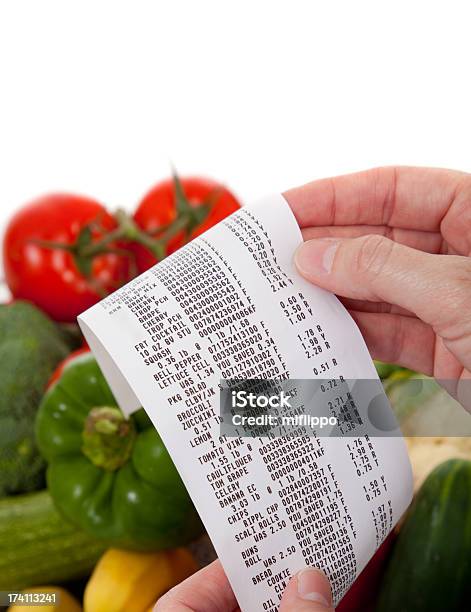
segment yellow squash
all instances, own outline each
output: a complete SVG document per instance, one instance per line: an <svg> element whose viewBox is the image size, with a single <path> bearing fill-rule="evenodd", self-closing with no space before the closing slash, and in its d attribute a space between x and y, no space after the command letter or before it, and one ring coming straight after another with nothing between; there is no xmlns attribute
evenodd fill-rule
<svg viewBox="0 0 471 612"><path fill-rule="evenodd" d="M97 564L93 573L87 585L84 596L84 612L144 612L154 605L159 597L171 588L196 571L198 567L190 552L183 548L153 553L144 553L115 549L110 549L106 551Z"/></svg>

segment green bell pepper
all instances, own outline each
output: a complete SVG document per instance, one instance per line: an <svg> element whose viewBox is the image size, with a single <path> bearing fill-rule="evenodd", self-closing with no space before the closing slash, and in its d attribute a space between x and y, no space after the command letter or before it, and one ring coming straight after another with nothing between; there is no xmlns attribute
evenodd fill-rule
<svg viewBox="0 0 471 612"><path fill-rule="evenodd" d="M44 396L36 418L36 435L39 448L48 463L47 484L54 502L63 515L85 531L113 546L138 550L156 550L184 544L201 533L202 525L180 477L160 437L142 408L127 420L120 410L92 353L85 353L70 360Z"/></svg>

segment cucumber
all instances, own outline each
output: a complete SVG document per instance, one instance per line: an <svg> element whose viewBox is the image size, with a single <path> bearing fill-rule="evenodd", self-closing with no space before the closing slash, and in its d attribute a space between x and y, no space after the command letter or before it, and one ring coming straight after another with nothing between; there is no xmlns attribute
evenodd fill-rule
<svg viewBox="0 0 471 612"><path fill-rule="evenodd" d="M48 492L44 490L0 500L0 591L12 591L42 584L55 584L87 575L103 552L104 546L66 521L57 511Z"/></svg>
<svg viewBox="0 0 471 612"><path fill-rule="evenodd" d="M408 516L401 530L389 564L384 577L376 612L398 612L445 611L449 612L469 610L471 598L471 460L451 459L437 467L427 478L419 491Z"/></svg>

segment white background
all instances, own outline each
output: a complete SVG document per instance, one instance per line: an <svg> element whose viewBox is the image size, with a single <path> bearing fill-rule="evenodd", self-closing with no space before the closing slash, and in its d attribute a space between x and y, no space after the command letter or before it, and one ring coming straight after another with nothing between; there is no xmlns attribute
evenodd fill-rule
<svg viewBox="0 0 471 612"><path fill-rule="evenodd" d="M470 169L471 121L471 36L469 2L373 1L248 1L93 1L4 0L0 7L0 230L13 210L36 195L53 190L77 191L97 197L112 208L123 205L131 208L155 181L168 173L171 160L181 173L203 173L226 182L244 201L322 176L391 163L433 165Z"/></svg>

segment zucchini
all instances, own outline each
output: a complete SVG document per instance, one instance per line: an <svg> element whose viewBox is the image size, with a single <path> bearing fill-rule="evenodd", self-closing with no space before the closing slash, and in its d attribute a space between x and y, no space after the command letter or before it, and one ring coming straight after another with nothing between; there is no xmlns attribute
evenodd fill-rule
<svg viewBox="0 0 471 612"><path fill-rule="evenodd" d="M418 494L401 530L383 581L378 602L377 612L463 611L469 609L471 597L471 460L452 459L440 465L427 477Z"/></svg>
<svg viewBox="0 0 471 612"><path fill-rule="evenodd" d="M0 500L0 590L13 591L37 585L62 582L87 575L103 552L104 546L66 521L57 511L48 492L44 490Z"/></svg>

